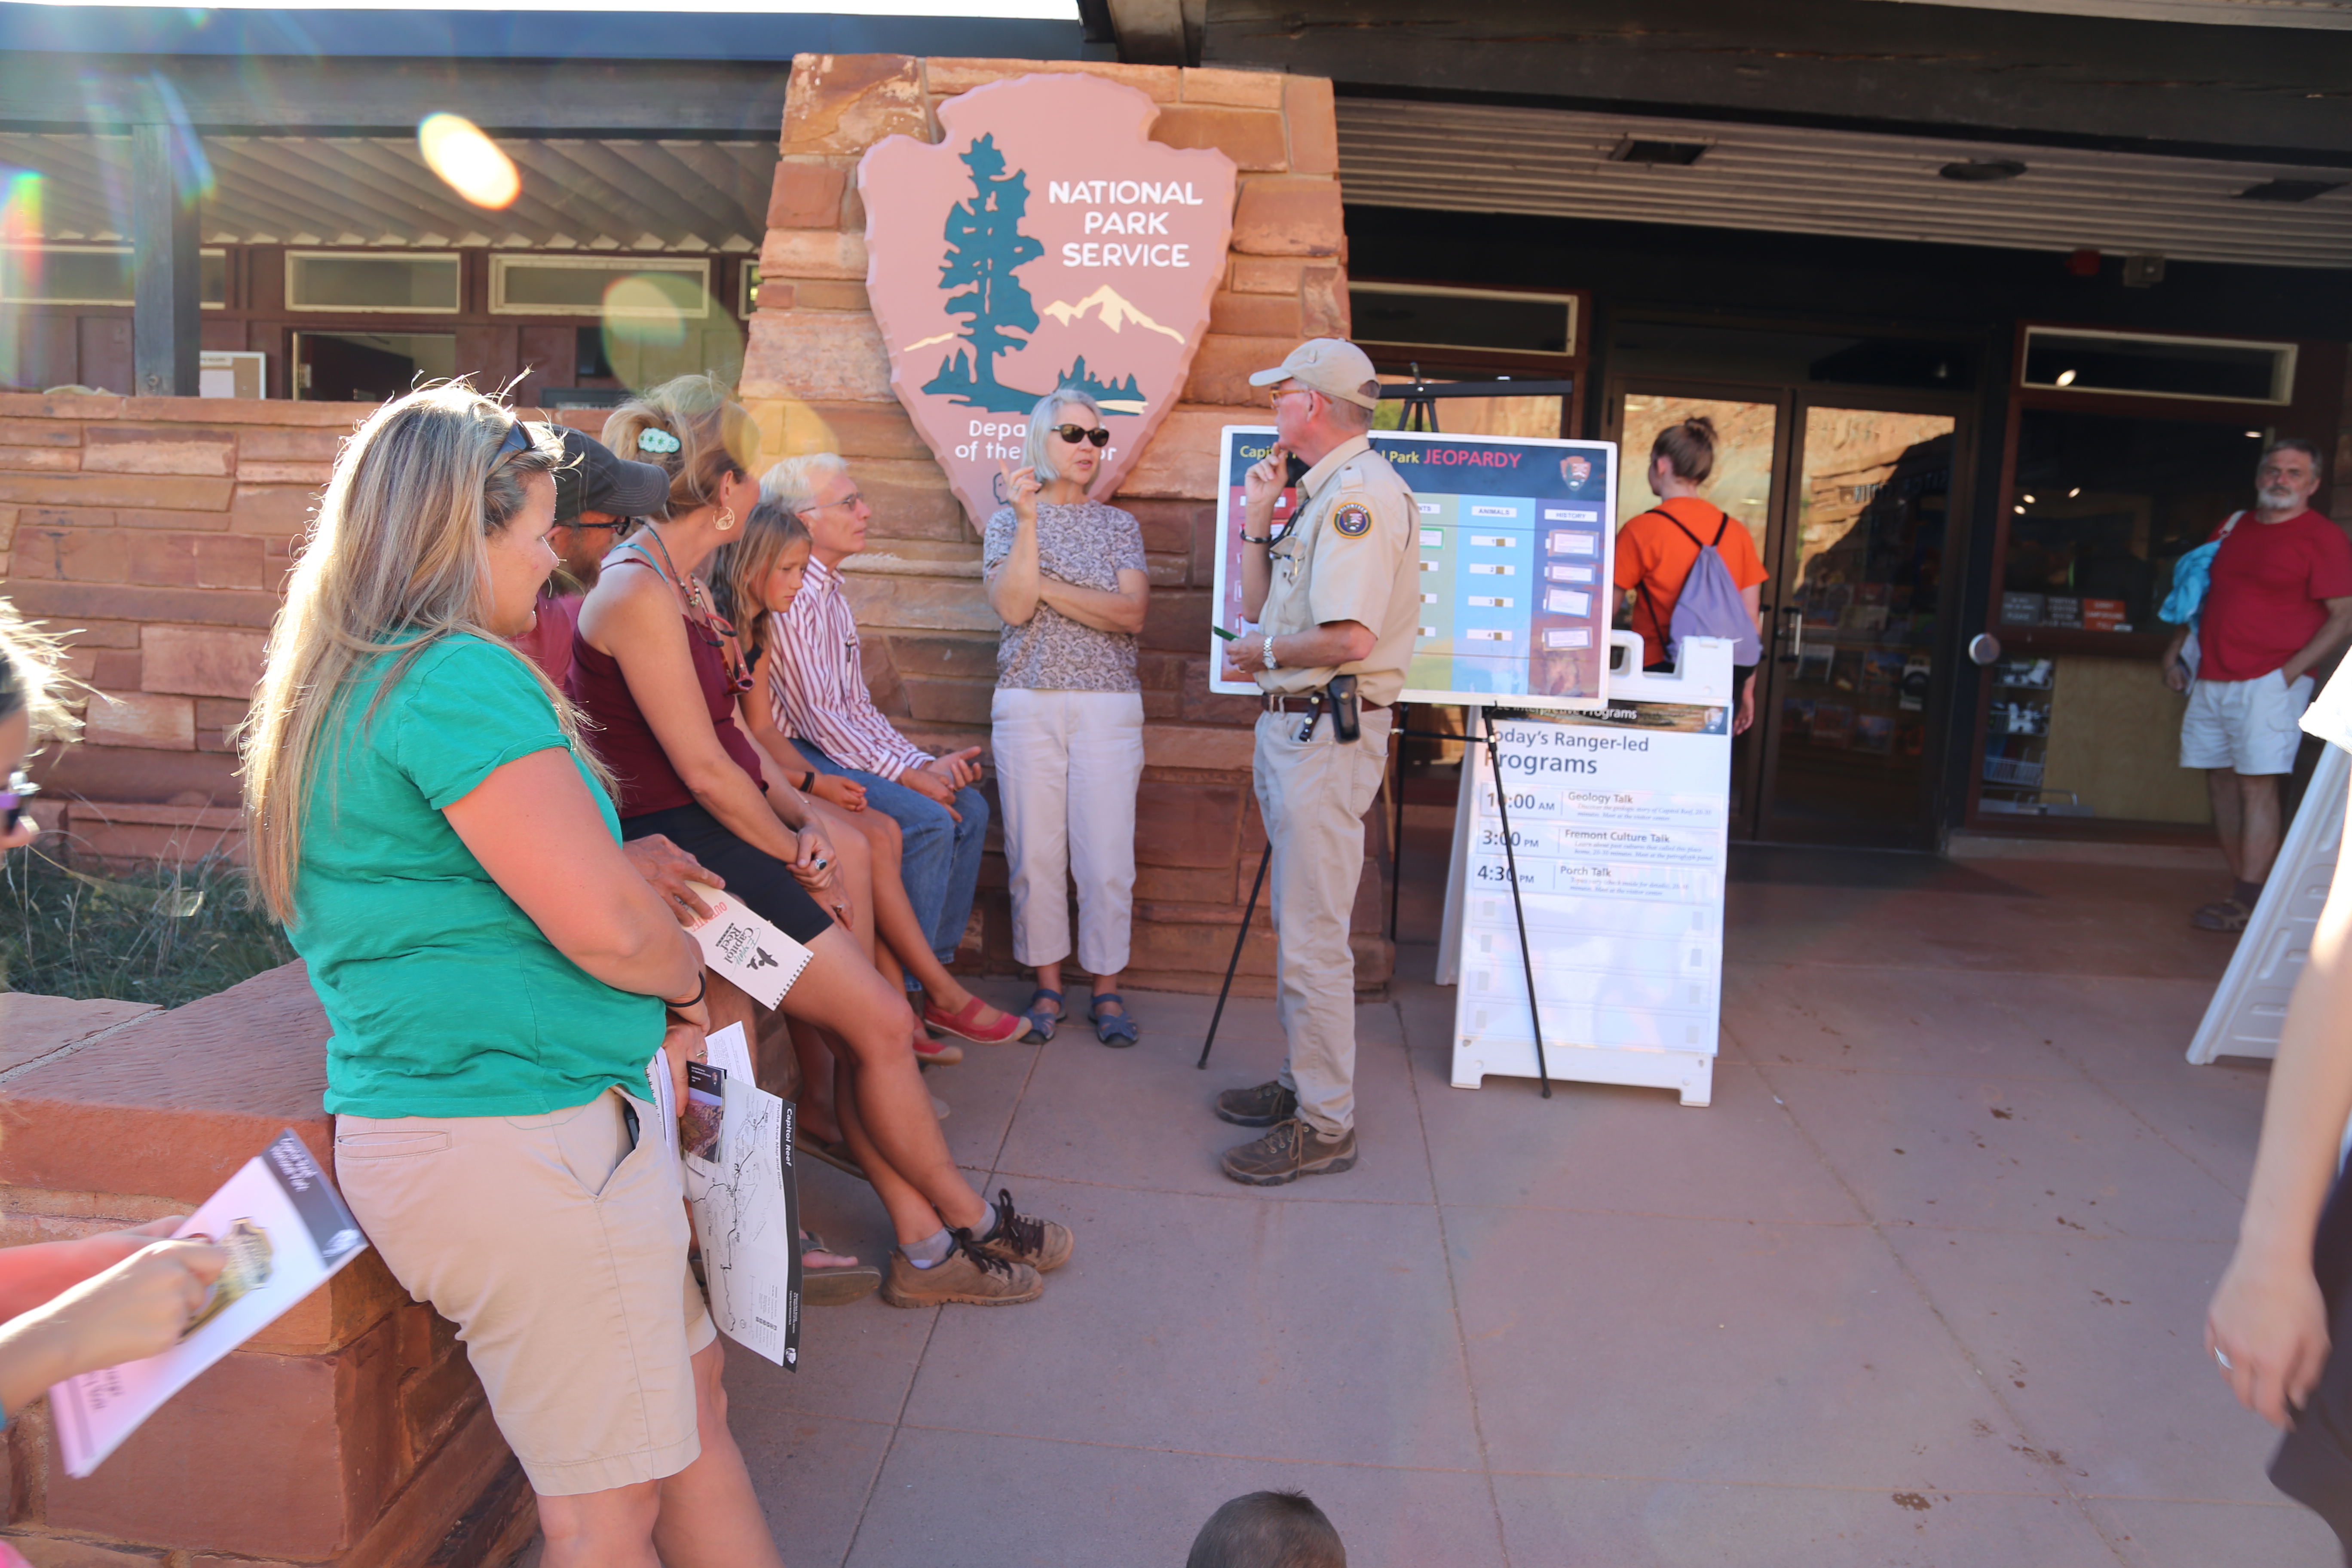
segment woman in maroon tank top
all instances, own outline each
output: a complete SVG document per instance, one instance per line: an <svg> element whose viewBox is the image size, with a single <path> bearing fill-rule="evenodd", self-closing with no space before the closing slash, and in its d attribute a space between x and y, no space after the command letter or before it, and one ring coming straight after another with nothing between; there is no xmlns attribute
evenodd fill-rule
<svg viewBox="0 0 2352 1568"><path fill-rule="evenodd" d="M738 698L750 682L694 572L758 504L756 426L709 376L676 379L622 406L604 426L604 444L624 456L662 466L673 478L668 509L613 552L580 612L569 690L599 727L592 739L618 778L625 837L659 832L725 879L727 890L808 947L814 957L782 999L784 1013L826 1032L843 1056L836 1107L850 1149L890 1215L898 1241L882 1295L894 1305L1021 1301L1043 1293L1038 1273L1066 1259L1073 1243L1066 1227L1020 1214L1003 1194L993 1214L950 1160L912 1050L913 1014L828 909L849 910L831 846L804 800L782 779L764 780L758 754L737 723Z"/></svg>

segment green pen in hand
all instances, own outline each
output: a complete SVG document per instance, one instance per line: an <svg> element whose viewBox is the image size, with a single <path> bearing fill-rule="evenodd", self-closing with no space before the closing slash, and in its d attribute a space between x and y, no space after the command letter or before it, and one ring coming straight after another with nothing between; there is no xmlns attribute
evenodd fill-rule
<svg viewBox="0 0 2352 1568"><path fill-rule="evenodd" d="M1213 625L1211 629L1214 635L1228 641L1238 640L1239 634L1221 626Z"/></svg>

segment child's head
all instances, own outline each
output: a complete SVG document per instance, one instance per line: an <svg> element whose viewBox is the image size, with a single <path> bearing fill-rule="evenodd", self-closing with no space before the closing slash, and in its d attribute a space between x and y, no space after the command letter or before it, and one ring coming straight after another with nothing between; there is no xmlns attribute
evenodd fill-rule
<svg viewBox="0 0 2352 1568"><path fill-rule="evenodd" d="M1185 1568L1346 1568L1345 1548L1328 1518L1304 1494L1288 1491L1259 1491L1234 1499L1216 1510L1193 1541Z"/></svg>
<svg viewBox="0 0 2352 1568"><path fill-rule="evenodd" d="M777 500L764 499L746 516L740 533L714 553L706 571L719 613L755 647L765 641L764 616L787 610L801 589L811 550L809 534L798 517Z"/></svg>

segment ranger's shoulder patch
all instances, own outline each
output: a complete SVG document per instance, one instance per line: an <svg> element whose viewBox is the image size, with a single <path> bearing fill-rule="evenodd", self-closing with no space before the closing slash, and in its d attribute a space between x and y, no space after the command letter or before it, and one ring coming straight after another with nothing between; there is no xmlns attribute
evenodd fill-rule
<svg viewBox="0 0 2352 1568"><path fill-rule="evenodd" d="M1356 501L1348 501L1336 508L1332 515L1332 526L1339 534L1351 539L1364 537L1372 528L1372 513L1365 504Z"/></svg>

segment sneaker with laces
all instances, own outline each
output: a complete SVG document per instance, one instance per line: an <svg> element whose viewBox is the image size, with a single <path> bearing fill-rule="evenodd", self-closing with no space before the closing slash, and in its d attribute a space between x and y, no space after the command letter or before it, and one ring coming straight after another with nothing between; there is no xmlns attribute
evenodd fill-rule
<svg viewBox="0 0 2352 1568"><path fill-rule="evenodd" d="M1225 1175L1240 1184L1262 1186L1286 1184L1306 1174L1336 1173L1350 1170L1356 1162L1357 1147L1355 1131L1351 1127L1335 1139L1327 1139L1303 1120L1294 1119L1282 1121L1255 1142L1229 1150L1221 1161Z"/></svg>
<svg viewBox="0 0 2352 1568"><path fill-rule="evenodd" d="M914 1309L956 1303L989 1306L1033 1302L1043 1295L1043 1282L1035 1269L1024 1263L1013 1262L977 1248L958 1232L958 1243L942 1262L929 1268L916 1268L902 1249L893 1249L887 1276L880 1288L881 1299L893 1307Z"/></svg>
<svg viewBox="0 0 2352 1568"><path fill-rule="evenodd" d="M992 1226L979 1238L964 1233L967 1245L1006 1262L1028 1265L1041 1274L1054 1270L1068 1260L1074 1249L1074 1237L1067 1226L1017 1212L1007 1189L1000 1188Z"/></svg>
<svg viewBox="0 0 2352 1568"><path fill-rule="evenodd" d="M1297 1102L1294 1092L1275 1080L1255 1087L1221 1091L1214 1103L1216 1116L1231 1124L1247 1127L1271 1127L1297 1115Z"/></svg>

